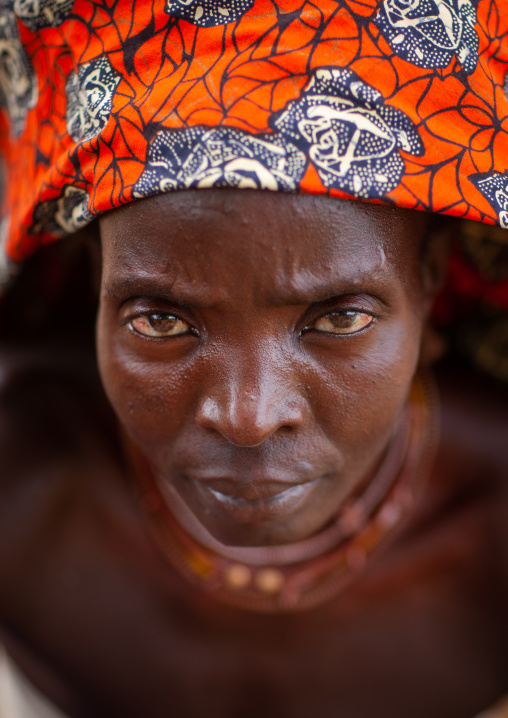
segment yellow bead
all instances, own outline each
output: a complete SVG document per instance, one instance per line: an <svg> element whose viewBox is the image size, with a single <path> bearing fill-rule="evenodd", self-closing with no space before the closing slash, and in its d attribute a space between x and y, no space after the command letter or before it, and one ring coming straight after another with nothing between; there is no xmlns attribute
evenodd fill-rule
<svg viewBox="0 0 508 718"><path fill-rule="evenodd" d="M394 502L387 504L382 508L377 517L377 523L381 528L386 530L394 526L400 519L402 515L402 508L397 503Z"/></svg>
<svg viewBox="0 0 508 718"><path fill-rule="evenodd" d="M260 569L255 576L255 583L258 589L263 593L270 594L278 593L282 588L284 584L284 576L281 571L271 568L267 568L265 569Z"/></svg>
<svg viewBox="0 0 508 718"><path fill-rule="evenodd" d="M251 572L249 568L241 564L232 564L225 569L223 576L225 584L230 588L234 590L240 590L246 587L250 583L251 577Z"/></svg>

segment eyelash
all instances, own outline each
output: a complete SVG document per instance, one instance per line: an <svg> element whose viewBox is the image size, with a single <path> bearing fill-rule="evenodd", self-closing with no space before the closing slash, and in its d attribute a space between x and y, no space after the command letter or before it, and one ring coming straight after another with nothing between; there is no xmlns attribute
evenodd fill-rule
<svg viewBox="0 0 508 718"><path fill-rule="evenodd" d="M346 307L348 308L332 309L325 313L321 313L311 319L299 333L300 336L307 332L316 332L317 334L350 339L348 338L363 334L371 329L375 325L379 315L362 307ZM349 333L331 332L315 329L312 325L317 323L319 320L324 319L333 315L346 315L349 314L356 314L365 315L371 317L372 321L364 327Z"/></svg>
<svg viewBox="0 0 508 718"><path fill-rule="evenodd" d="M134 335L140 337L145 340L154 341L163 341L181 336L186 336L190 335L199 336L199 331L193 327L189 321L178 315L165 311L158 311L141 311L126 317L121 321L121 326L123 327L127 326ZM183 322L189 326L189 330L184 333L171 336L150 336L139 331L134 327L132 326L132 322L136 319L144 317L149 317L155 315L161 315L169 317L173 317L178 320Z"/></svg>
<svg viewBox="0 0 508 718"><path fill-rule="evenodd" d="M368 311L364 308L356 307L346 307L348 308L332 309L325 313L320 313L315 316L303 327L298 334L299 337L308 332L315 332L318 334L343 338L348 338L362 334L369 330L375 325L378 315L372 311ZM146 340L155 341L163 341L189 335L199 336L199 332L189 321L178 315L163 311L144 311L135 313L128 316L122 320L121 326L128 326L132 333ZM132 322L137 318L154 316L158 314L173 317L189 326L188 331L184 333L164 336L151 336L143 333L132 326ZM342 333L316 329L312 325L322 319L335 315L345 315L348 314L362 314L373 318L366 326L350 333L346 332Z"/></svg>

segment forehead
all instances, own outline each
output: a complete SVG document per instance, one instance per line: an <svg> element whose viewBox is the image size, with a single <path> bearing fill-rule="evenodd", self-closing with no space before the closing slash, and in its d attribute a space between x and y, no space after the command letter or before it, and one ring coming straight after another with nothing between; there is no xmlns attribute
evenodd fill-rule
<svg viewBox="0 0 508 718"><path fill-rule="evenodd" d="M298 289L303 285L342 281L353 285L367 276L405 277L418 262L420 242L426 227L425 215L400 209L320 196L279 194L269 192L227 189L223 190L192 190L163 195L139 201L104 216L101 220L101 231L105 276L117 280L164 274L174 282L192 284L203 290L209 285L241 281L245 285L253 283L264 291Z"/></svg>

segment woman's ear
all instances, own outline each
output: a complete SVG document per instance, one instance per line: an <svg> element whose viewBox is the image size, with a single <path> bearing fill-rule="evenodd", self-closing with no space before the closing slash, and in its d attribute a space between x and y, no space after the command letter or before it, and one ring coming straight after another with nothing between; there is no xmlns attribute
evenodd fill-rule
<svg viewBox="0 0 508 718"><path fill-rule="evenodd" d="M423 329L420 346L419 365L420 368L430 368L444 356L447 350L447 343L445 337L433 326L428 318L427 319Z"/></svg>

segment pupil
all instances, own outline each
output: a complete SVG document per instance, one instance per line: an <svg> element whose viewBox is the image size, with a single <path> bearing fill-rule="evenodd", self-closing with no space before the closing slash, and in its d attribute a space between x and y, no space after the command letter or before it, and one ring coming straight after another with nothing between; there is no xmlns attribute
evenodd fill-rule
<svg viewBox="0 0 508 718"><path fill-rule="evenodd" d="M170 315L162 314L151 314L148 318L149 325L155 330L161 332L166 332L172 329L175 325L177 321L176 317Z"/></svg>
<svg viewBox="0 0 508 718"><path fill-rule="evenodd" d="M357 314L353 312L346 312L348 313L333 314L328 317L335 328L347 328L352 326L356 320Z"/></svg>

